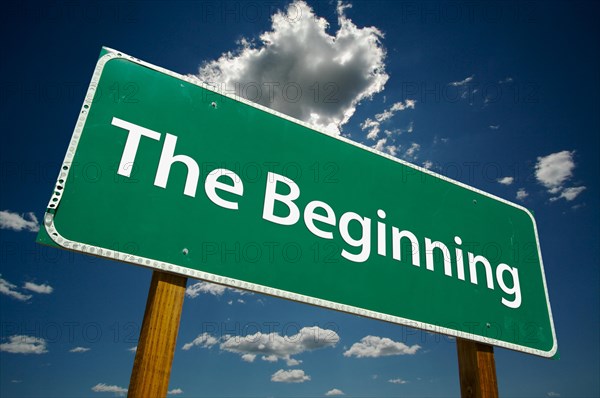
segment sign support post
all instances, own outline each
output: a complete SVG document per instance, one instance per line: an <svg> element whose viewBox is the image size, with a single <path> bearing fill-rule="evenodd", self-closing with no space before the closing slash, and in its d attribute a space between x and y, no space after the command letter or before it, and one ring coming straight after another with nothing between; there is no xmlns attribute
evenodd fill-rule
<svg viewBox="0 0 600 398"><path fill-rule="evenodd" d="M460 338L457 338L457 348L460 386L462 398L498 398L498 391L493 346Z"/></svg>
<svg viewBox="0 0 600 398"><path fill-rule="evenodd" d="M131 376L128 392L128 398L166 397L168 391L172 360L173 360L187 281L186 277L167 273L160 271L154 271L152 277L143 321Z"/></svg>

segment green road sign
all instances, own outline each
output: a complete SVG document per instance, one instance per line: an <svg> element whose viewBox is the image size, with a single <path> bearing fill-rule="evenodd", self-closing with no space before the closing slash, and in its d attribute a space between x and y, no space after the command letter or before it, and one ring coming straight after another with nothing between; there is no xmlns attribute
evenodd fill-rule
<svg viewBox="0 0 600 398"><path fill-rule="evenodd" d="M535 222L530 212L517 205L345 139L315 129L306 124L247 101L219 93L194 78L182 76L109 49L104 49L96 68L51 199L38 241L69 249L346 312L549 357L555 354L557 347Z"/></svg>

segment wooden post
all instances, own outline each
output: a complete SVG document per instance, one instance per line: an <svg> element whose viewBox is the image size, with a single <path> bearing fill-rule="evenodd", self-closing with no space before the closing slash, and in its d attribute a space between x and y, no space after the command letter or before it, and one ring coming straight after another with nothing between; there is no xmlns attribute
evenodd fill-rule
<svg viewBox="0 0 600 398"><path fill-rule="evenodd" d="M498 398L498 392L493 347L489 345L457 338L457 348L461 394L461 398Z"/></svg>
<svg viewBox="0 0 600 398"><path fill-rule="evenodd" d="M158 398L167 396L171 368L179 326L187 280L186 277L171 274L159 271L153 271L142 327L140 334L128 391L128 398Z"/></svg>

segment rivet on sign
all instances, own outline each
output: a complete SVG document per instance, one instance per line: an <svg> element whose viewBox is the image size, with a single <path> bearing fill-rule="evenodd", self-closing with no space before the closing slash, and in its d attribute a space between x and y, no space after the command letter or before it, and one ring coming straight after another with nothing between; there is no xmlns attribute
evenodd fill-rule
<svg viewBox="0 0 600 398"><path fill-rule="evenodd" d="M189 252L190 251L186 248L185 247L182 251L183 255L187 255Z"/></svg>
<svg viewBox="0 0 600 398"><path fill-rule="evenodd" d="M211 107L216 109L217 107L217 106L216 102L212 102L211 105Z"/></svg>

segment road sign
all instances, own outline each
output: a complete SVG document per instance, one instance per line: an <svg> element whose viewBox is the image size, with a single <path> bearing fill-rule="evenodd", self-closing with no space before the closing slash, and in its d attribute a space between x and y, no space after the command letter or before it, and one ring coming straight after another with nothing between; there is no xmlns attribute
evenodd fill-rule
<svg viewBox="0 0 600 398"><path fill-rule="evenodd" d="M96 68L51 199L38 240L64 248L346 312L549 357L555 354L557 347L535 222L530 212L520 206L338 136L330 134L256 104L217 91L193 77L182 76L110 49L104 49Z"/></svg>

